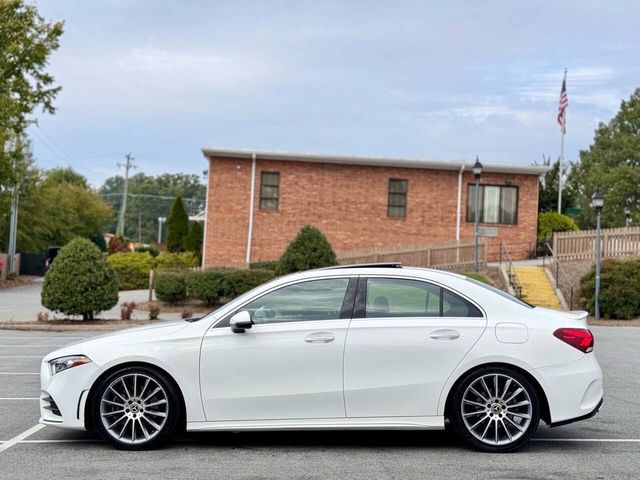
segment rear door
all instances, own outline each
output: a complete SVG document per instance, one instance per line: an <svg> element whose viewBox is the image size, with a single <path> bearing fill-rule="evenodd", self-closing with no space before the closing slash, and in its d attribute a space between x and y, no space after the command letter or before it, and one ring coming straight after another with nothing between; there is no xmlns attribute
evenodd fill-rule
<svg viewBox="0 0 640 480"><path fill-rule="evenodd" d="M439 285L413 278L371 276L360 278L353 318L348 331L345 346L344 379L346 413L348 417L428 416L437 414L438 401L443 386L450 374L486 328L486 319L481 309L468 299Z"/></svg>

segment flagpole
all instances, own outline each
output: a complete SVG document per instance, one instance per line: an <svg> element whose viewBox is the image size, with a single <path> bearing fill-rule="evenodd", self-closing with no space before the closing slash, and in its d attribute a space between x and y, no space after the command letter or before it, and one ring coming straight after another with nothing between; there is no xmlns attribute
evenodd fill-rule
<svg viewBox="0 0 640 480"><path fill-rule="evenodd" d="M563 123L561 127L561 137L560 156L559 160L558 181L558 213L562 214L562 193L563 183L562 179L564 158L564 140L566 128L566 107L563 113ZM563 85L566 85L566 81L567 69L565 68L564 76L563 81ZM562 97L562 91L561 94Z"/></svg>

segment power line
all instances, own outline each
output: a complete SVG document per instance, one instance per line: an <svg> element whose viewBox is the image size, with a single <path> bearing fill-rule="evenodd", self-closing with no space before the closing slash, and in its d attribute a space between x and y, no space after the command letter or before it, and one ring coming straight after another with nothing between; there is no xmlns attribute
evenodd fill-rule
<svg viewBox="0 0 640 480"><path fill-rule="evenodd" d="M119 218L117 227L116 234L122 236L124 233L124 227L127 202L128 191L129 171L132 168L137 168L133 163L133 157L131 154L126 154L126 163L124 164L116 164L120 167L124 167L125 171L124 180L124 186L123 201L121 206Z"/></svg>

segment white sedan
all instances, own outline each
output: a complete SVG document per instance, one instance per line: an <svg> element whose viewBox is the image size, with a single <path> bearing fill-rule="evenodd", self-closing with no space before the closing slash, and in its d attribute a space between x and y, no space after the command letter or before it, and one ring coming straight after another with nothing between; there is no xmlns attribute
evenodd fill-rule
<svg viewBox="0 0 640 480"><path fill-rule="evenodd" d="M108 334L68 346L46 355L41 366L41 423L72 429L93 429L117 447L128 449L151 448L177 431L356 429L443 429L448 421L463 440L477 449L493 452L511 451L525 444L535 432L541 419L552 427L587 418L599 411L603 397L602 371L593 352L594 337L586 327L586 312L567 312L533 307L501 291L458 274L389 264L318 269L278 278L247 293L198 320L162 323Z"/></svg>

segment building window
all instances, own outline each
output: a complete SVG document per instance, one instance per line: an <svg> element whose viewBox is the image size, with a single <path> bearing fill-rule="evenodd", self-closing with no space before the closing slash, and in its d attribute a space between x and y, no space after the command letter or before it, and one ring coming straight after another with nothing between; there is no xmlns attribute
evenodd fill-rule
<svg viewBox="0 0 640 480"><path fill-rule="evenodd" d="M517 224L518 202L518 187L512 186L488 185L480 185L480 223L507 224ZM474 223L476 210L475 205L476 195L475 184L469 184L467 195L467 222Z"/></svg>
<svg viewBox="0 0 640 480"><path fill-rule="evenodd" d="M407 189L408 181L399 179L390 179L389 182L388 205L388 217L393 218L406 218Z"/></svg>
<svg viewBox="0 0 640 480"><path fill-rule="evenodd" d="M279 172L262 172L261 175L260 204L260 210L278 210L279 194Z"/></svg>

